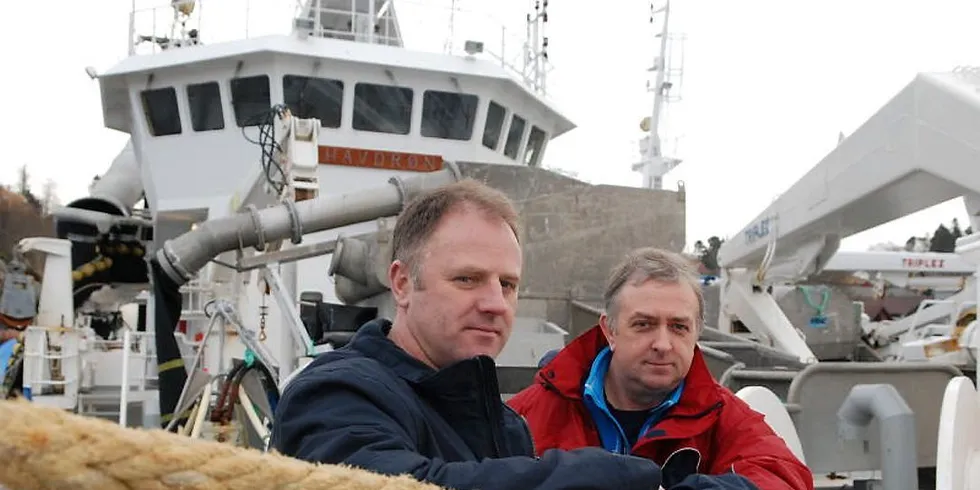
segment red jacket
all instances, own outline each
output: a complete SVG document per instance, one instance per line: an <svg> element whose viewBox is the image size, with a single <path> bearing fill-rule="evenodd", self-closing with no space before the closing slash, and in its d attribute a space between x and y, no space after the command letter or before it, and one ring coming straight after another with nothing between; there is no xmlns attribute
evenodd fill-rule
<svg viewBox="0 0 980 490"><path fill-rule="evenodd" d="M716 475L731 471L749 479L761 490L814 490L813 473L795 457L782 439L773 432L760 413L756 412L729 390L718 384L710 373L698 347L685 382L685 387L678 402L658 424L634 445L633 454L650 459L662 465L673 451L692 446L701 453L703 459L698 469L701 474ZM594 358L608 344L599 327L595 327L573 341L539 371L533 384L509 400L508 404L527 419L538 455L549 449L558 448L568 450L586 446L602 446L598 432L582 399L584 381L588 376Z"/></svg>

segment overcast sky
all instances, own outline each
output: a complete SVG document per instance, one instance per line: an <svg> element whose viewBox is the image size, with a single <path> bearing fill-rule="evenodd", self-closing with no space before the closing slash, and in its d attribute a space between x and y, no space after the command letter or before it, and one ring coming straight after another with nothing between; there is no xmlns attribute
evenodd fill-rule
<svg viewBox="0 0 980 490"><path fill-rule="evenodd" d="M980 64L980 3L973 0L821 0L674 0L671 30L686 34L682 101L672 106L666 128L679 138L678 154L685 162L665 180L668 188L683 180L688 191L688 244L713 234L726 236L737 232L835 146L839 131L848 135L921 71L946 71L957 65ZM103 127L98 85L83 72L87 65L104 71L125 56L130 2L118 1L100 3L59 1L57 9L45 2L14 2L5 5L6 24L0 32L6 66L0 85L10 112L1 122L5 152L0 165L0 182L13 183L20 164L28 164L37 187L46 179L55 179L62 201L83 196L92 177L105 170L128 136ZM579 125L576 130L551 142L545 164L571 171L590 182L637 186L642 179L629 168L636 159L640 120L649 113L650 100L643 84L656 47L648 21L649 1L617 0L623 10L597 7L597 2L557 1L549 7L550 58L556 69L549 74L550 96ZM903 242L909 235L930 232L939 222L967 216L958 200L845 240L844 249L861 250L881 241ZM278 2L278 10L269 9L272 0L251 0L250 34L288 31L292 1ZM423 26L425 31L406 32L407 41L432 48L438 22L407 3L400 11L402 26ZM205 0L203 9L212 30L245 31L241 12L221 11L228 0ZM465 8L484 9L497 4L496 16L518 27L526 10L526 0L458 1ZM473 37L492 37L485 31L467 25L462 14L457 30L473 29ZM424 3L448 5L448 0Z"/></svg>

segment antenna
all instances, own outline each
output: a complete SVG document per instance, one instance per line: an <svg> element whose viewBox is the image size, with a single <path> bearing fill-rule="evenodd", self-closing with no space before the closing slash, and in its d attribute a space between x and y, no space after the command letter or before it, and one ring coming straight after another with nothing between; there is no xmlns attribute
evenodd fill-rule
<svg viewBox="0 0 980 490"><path fill-rule="evenodd" d="M444 53L452 53L453 49L453 42L455 34L455 15L457 11L457 5L456 0L451 0L449 24L450 31L448 36L445 41L443 49L444 49Z"/></svg>
<svg viewBox="0 0 980 490"><path fill-rule="evenodd" d="M682 81L683 67L683 35L672 36L668 31L670 8L670 0L665 0L658 9L651 0L650 7L650 23L654 24L660 16L660 28L655 35L659 45L653 65L649 71L655 72L654 83L647 82L647 91L654 93L652 114L641 121L640 128L648 134L640 141L641 160L633 165L632 170L643 173L643 187L661 190L663 176L681 163L680 159L665 155L661 133L662 113L667 103L680 101L679 89Z"/></svg>
<svg viewBox="0 0 980 490"><path fill-rule="evenodd" d="M548 21L548 0L534 0L532 13L526 15L526 34L524 68L523 73L525 81L531 85L534 89L542 94L546 93L546 77L548 70L548 52L549 40L545 32L545 28Z"/></svg>

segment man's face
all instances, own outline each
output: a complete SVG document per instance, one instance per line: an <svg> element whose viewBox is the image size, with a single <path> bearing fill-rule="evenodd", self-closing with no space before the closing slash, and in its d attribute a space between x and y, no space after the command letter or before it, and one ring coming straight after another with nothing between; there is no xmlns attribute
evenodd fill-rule
<svg viewBox="0 0 980 490"><path fill-rule="evenodd" d="M689 285L679 282L665 282L649 280L637 285L627 282L619 292L613 325L609 325L609 318L604 314L600 319L600 324L612 350L610 371L623 378L620 385L651 394L665 394L675 388L687 374L691 365L698 336L697 318L699 307L696 295Z"/></svg>
<svg viewBox="0 0 980 490"><path fill-rule="evenodd" d="M522 252L516 237L504 220L492 217L467 203L458 207L445 215L418 255L419 267L418 288L413 283L410 270L398 261L392 264L391 277L397 303L405 319L405 325L422 352L423 361L438 368L478 355L497 356L506 344L512 329L517 303L517 289L522 267Z"/></svg>

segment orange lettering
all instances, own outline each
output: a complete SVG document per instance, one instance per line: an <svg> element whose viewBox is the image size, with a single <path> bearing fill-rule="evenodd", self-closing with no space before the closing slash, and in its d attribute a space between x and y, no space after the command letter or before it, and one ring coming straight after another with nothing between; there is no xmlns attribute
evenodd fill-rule
<svg viewBox="0 0 980 490"><path fill-rule="evenodd" d="M318 156L319 163L329 165L341 165L392 170L407 170L419 172L427 172L439 170L443 167L443 158L438 155L419 154L367 149L337 147L324 145L319 147Z"/></svg>

